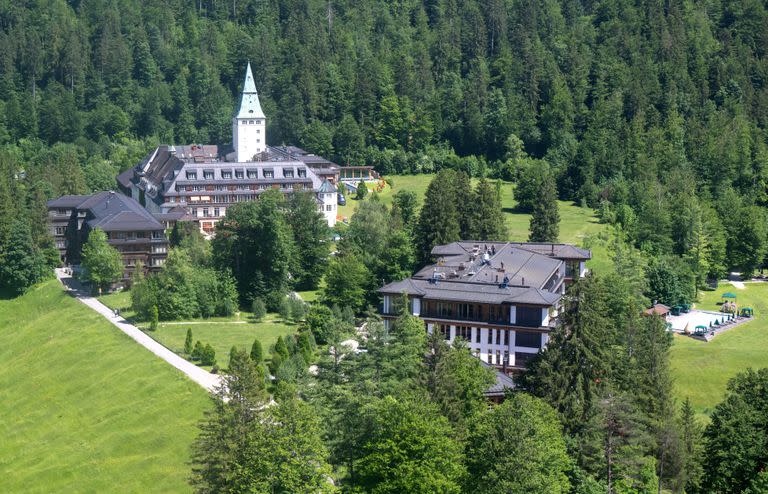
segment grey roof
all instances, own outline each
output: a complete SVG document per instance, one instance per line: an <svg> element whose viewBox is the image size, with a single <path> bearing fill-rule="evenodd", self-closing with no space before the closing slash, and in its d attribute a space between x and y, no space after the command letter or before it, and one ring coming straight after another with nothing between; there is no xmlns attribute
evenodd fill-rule
<svg viewBox="0 0 768 494"><path fill-rule="evenodd" d="M417 296L427 300L449 300L497 304L508 303L547 306L551 306L561 298L560 294L532 287L510 286L503 288L495 284L461 282L442 280L432 283L427 279L419 279L412 278L391 283L379 289L379 293L396 294L404 293Z"/></svg>
<svg viewBox="0 0 768 494"><path fill-rule="evenodd" d="M483 392L485 396L497 396L504 395L507 389L514 389L516 385L511 377L507 375L486 363L480 360L481 364L485 367L490 368L495 371L495 383Z"/></svg>
<svg viewBox="0 0 768 494"><path fill-rule="evenodd" d="M583 249L569 244L551 243L496 242L478 241L460 241L448 244L435 246L431 253L434 256L460 255L472 251L475 246L479 246L482 250L486 246L490 247L495 246L497 250L506 245L530 251L539 254L558 259L579 260L586 260L591 259L591 252L587 249Z"/></svg>
<svg viewBox="0 0 768 494"><path fill-rule="evenodd" d="M514 247L510 244L499 244L494 253L489 250L488 255L490 264L483 264L486 246L496 248L494 244L481 244L476 250L473 246L467 249L461 248L444 249L438 264L427 266L416 273L413 277L426 279L434 277L438 273L442 273L446 279L482 283L500 284L506 276L511 284L539 288L543 288L560 267L562 261L524 249Z"/></svg>
<svg viewBox="0 0 768 494"><path fill-rule="evenodd" d="M47 206L50 208L74 208L76 207L90 197L92 197L88 195L66 195L55 199L47 201Z"/></svg>
<svg viewBox="0 0 768 494"><path fill-rule="evenodd" d="M319 193L333 193L337 192L337 190L335 186L330 182L328 180L324 180L318 190Z"/></svg>
<svg viewBox="0 0 768 494"><path fill-rule="evenodd" d="M129 197L112 191L107 191L94 194L77 206L81 210L88 210L89 214L88 225L92 228L100 228L105 231L163 230L163 225L136 201Z"/></svg>

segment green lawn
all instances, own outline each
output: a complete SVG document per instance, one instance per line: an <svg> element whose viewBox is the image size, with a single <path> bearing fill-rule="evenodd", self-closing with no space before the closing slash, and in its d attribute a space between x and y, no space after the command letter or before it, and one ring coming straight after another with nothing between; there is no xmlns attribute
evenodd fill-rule
<svg viewBox="0 0 768 494"><path fill-rule="evenodd" d="M290 334L296 332L296 326L287 324L267 318L264 322L240 324L234 323L205 323L185 325L161 323L156 332L146 332L152 337L173 351L183 355L183 350L187 329L191 327L194 341L200 340L203 344L210 343L216 351L216 357L218 365L224 368L228 367L230 349L234 346L245 349L249 352L254 340L258 338L261 342L266 357L269 357L269 346L274 344L279 336Z"/></svg>
<svg viewBox="0 0 768 494"><path fill-rule="evenodd" d="M186 481L189 473L190 446L197 433L196 426L209 402L204 390L143 348L95 313L65 294L57 281L49 281L19 299L0 301L0 443L0 492L192 492Z"/></svg>
<svg viewBox="0 0 768 494"><path fill-rule="evenodd" d="M561 219L560 228L560 241L580 245L586 236L600 233L605 226L598 222L593 210L579 207L570 202L559 201ZM509 240L516 241L527 241L530 215L521 213L515 211L516 204L513 193L513 184L507 182L502 185L502 203L509 232ZM429 174L421 175L394 175L388 176L394 180L394 187L386 186L379 196L380 200L387 205L391 204L393 195L400 190L410 190L415 192L420 204L430 182L435 175ZM347 205L339 207L339 214L350 218L359 202L347 196Z"/></svg>
<svg viewBox="0 0 768 494"><path fill-rule="evenodd" d="M744 290L737 289L729 284L721 284L720 288L713 292L704 292L696 308L716 311L723 292L730 291L737 294L739 306L752 306L755 310L756 316L754 320L723 333L710 342L704 342L683 336L676 336L671 355L673 373L675 380L676 393L681 400L689 396L693 405L700 414L709 415L716 404L720 402L725 392L727 381L737 373L749 367L759 368L768 366L768 295L768 284L747 283Z"/></svg>

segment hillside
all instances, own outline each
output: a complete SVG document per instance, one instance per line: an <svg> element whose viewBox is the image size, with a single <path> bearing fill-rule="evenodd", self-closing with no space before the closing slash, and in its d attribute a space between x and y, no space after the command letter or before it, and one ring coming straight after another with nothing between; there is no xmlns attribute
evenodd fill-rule
<svg viewBox="0 0 768 494"><path fill-rule="evenodd" d="M100 317L66 295L56 281L48 281L18 299L0 301L0 385L3 391L0 403L0 470L0 492L187 492L189 448L196 432L196 425L208 403L204 391L140 347Z"/></svg>

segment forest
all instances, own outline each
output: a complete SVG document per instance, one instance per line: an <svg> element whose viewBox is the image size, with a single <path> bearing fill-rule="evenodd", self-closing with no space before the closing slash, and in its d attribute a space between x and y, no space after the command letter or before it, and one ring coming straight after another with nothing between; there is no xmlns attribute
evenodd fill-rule
<svg viewBox="0 0 768 494"><path fill-rule="evenodd" d="M518 180L527 174L554 178L559 197L599 209L604 219L621 227L627 239L655 256L699 256L691 252L712 251L698 278L716 278L732 267L747 274L760 267L765 257L768 97L768 9L760 0L651 2L551 0L422 1L252 0L46 1L23 3L0 1L0 194L5 204L40 212L42 200L63 194L114 188L114 174L134 164L157 143L226 143L246 61L251 61L268 124L269 144L295 144L344 164L373 164L380 173L422 173L453 167L472 176ZM30 226L37 245L46 243L39 225Z"/></svg>

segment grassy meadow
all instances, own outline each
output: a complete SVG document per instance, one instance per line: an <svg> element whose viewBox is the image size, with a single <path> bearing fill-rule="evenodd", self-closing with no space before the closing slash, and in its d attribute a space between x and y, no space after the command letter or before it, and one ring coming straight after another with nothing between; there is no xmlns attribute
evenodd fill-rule
<svg viewBox="0 0 768 494"><path fill-rule="evenodd" d="M137 344L97 314L67 295L57 281L49 281L32 289L28 294L13 300L0 300L0 401L0 492L126 492L149 493L192 492L186 481L189 473L190 446L197 433L196 425L209 403L206 392L167 364Z"/></svg>
<svg viewBox="0 0 768 494"><path fill-rule="evenodd" d="M676 393L680 399L689 398L699 414L708 416L714 408L723 398L728 380L739 372L751 367L755 369L768 366L768 294L768 283L746 283L744 289L739 289L728 283L722 283L716 291L702 293L700 302L696 304L697 308L705 310L718 310L722 294L729 291L737 295L739 307L752 307L755 311L755 319L719 335L710 342L704 342L684 336L676 336L671 355L672 371L675 381Z"/></svg>

